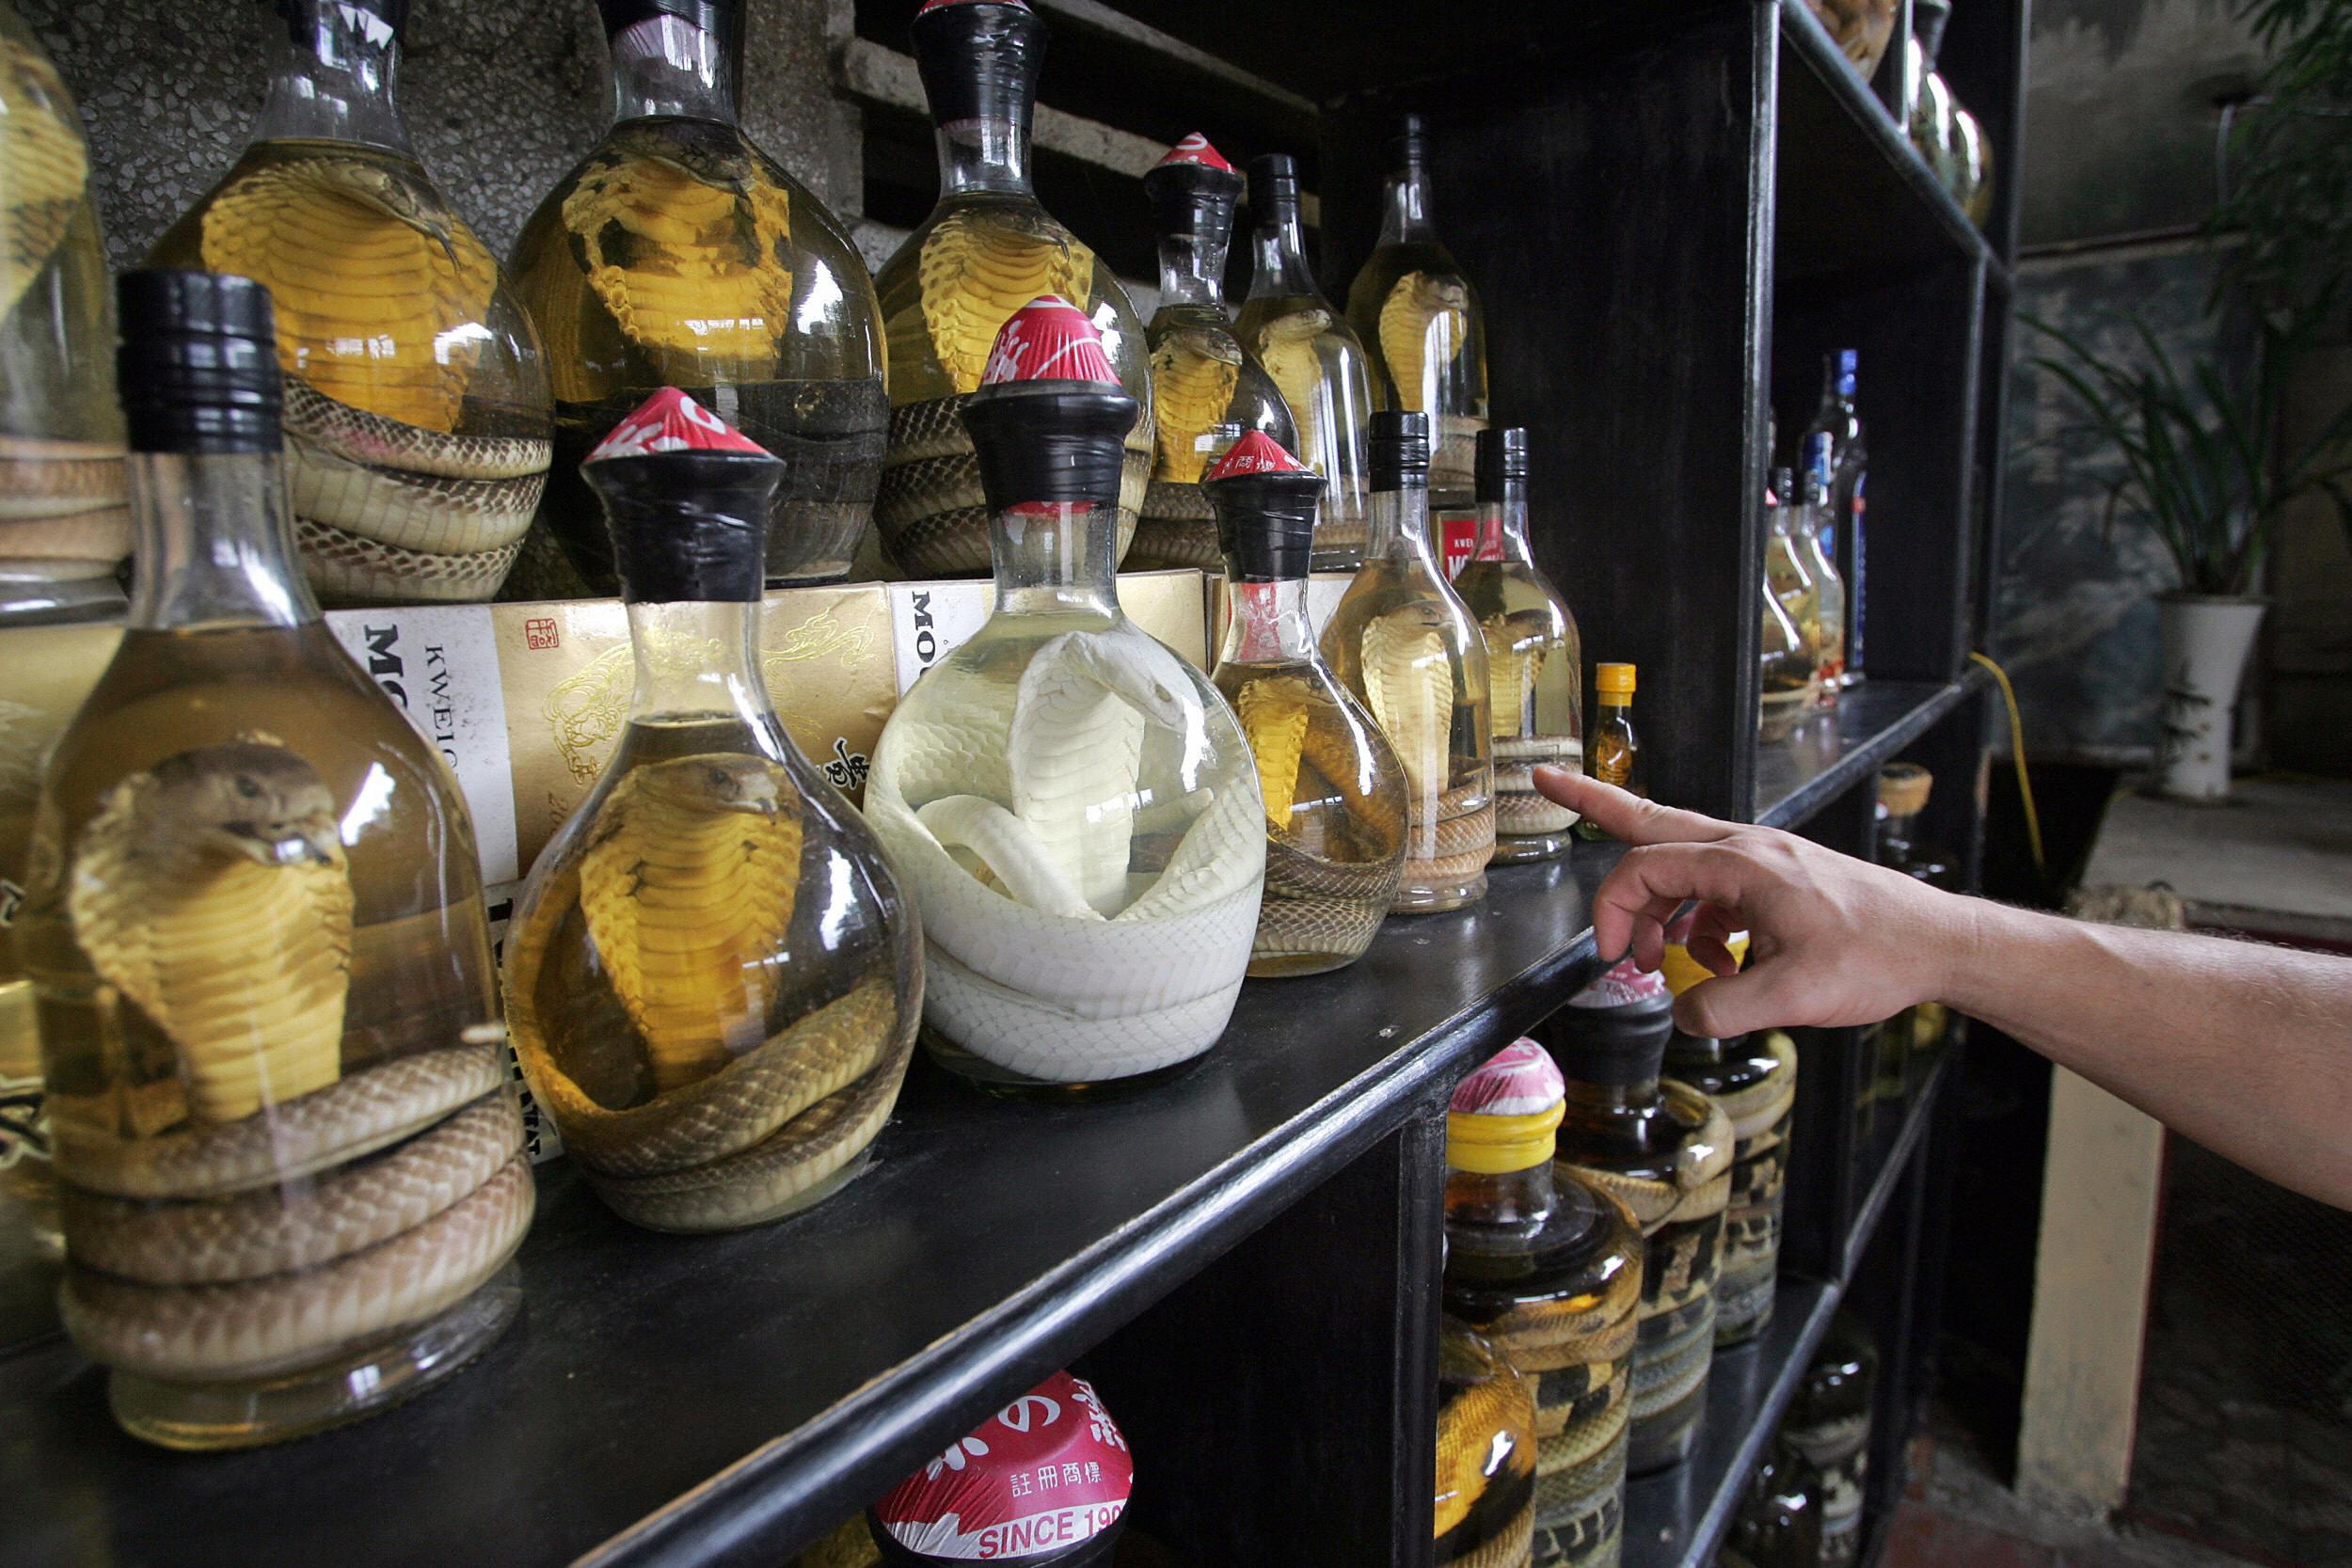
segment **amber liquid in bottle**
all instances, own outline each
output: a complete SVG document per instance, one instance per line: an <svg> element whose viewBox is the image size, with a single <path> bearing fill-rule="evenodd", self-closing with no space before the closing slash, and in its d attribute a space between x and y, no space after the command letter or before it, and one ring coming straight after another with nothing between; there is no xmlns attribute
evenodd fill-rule
<svg viewBox="0 0 2352 1568"><path fill-rule="evenodd" d="M1688 1035L1677 1028L1668 1044L1663 1069L1673 1079L1713 1099L1731 1121L1733 1140L1730 1192L1726 1203L1717 1289L1716 1344L1725 1346L1751 1340L1769 1324L1773 1308L1797 1061L1794 1044L1779 1031L1726 1040Z"/></svg>
<svg viewBox="0 0 2352 1568"><path fill-rule="evenodd" d="M1584 746L1585 769L1589 776L1638 795L1647 796L1639 767L1639 742L1630 717L1634 667L1620 665L1602 665L1597 673L1597 697L1594 721ZM1573 827L1578 837L1590 841L1603 840L1609 835L1589 817L1582 817Z"/></svg>
<svg viewBox="0 0 2352 1568"><path fill-rule="evenodd" d="M1527 1383L1492 1345L1451 1315L1441 1319L1438 1348L1436 1503L1434 1563L1523 1568L1531 1561L1536 1470L1534 1407Z"/></svg>

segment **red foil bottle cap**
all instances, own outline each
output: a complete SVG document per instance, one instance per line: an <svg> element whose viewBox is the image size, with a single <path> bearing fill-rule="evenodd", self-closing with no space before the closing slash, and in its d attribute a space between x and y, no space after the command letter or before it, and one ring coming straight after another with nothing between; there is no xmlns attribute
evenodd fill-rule
<svg viewBox="0 0 2352 1568"><path fill-rule="evenodd" d="M664 388L618 423L583 461L592 463L612 458L685 451L725 451L772 455L675 388Z"/></svg>
<svg viewBox="0 0 2352 1568"><path fill-rule="evenodd" d="M1017 1560L1067 1550L1116 1524L1133 1489L1133 1461L1125 1441L1089 1384L1060 1371L1009 1405L873 1505L873 1517L901 1546L925 1558L946 1560Z"/></svg>
<svg viewBox="0 0 2352 1568"><path fill-rule="evenodd" d="M1041 295L1009 318L999 332L979 383L988 386L1022 381L1060 379L1098 381L1117 385L1119 380L1103 348L1099 332L1082 309L1057 295Z"/></svg>
<svg viewBox="0 0 2352 1568"><path fill-rule="evenodd" d="M1645 973L1636 967L1629 954L1568 1000L1566 1006L1581 1008L1616 1008L1654 1001L1669 995L1665 981L1658 973Z"/></svg>
<svg viewBox="0 0 2352 1568"><path fill-rule="evenodd" d="M1549 1053L1533 1039L1524 1037L1514 1041L1463 1079L1448 1105L1451 1114L1510 1117L1537 1115L1560 1103L1565 1097L1565 1079Z"/></svg>
<svg viewBox="0 0 2352 1568"><path fill-rule="evenodd" d="M1248 474L1283 473L1304 473L1311 471L1272 437L1262 432L1253 430L1233 444L1205 473L1204 482Z"/></svg>
<svg viewBox="0 0 2352 1568"><path fill-rule="evenodd" d="M1230 173L1234 172L1232 166L1200 133L1193 133L1184 137L1166 153L1155 166L1168 166L1173 165L1197 165Z"/></svg>

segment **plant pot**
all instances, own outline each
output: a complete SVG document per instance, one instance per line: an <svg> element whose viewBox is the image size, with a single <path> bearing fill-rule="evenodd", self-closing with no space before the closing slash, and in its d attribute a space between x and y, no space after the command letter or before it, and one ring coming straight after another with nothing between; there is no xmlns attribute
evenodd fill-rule
<svg viewBox="0 0 2352 1568"><path fill-rule="evenodd" d="M2164 678L2162 709L2155 751L2155 793L2176 799L2211 802L2225 800L2229 795L2233 709L2248 657L2268 604L2267 599L2173 592L2158 595Z"/></svg>

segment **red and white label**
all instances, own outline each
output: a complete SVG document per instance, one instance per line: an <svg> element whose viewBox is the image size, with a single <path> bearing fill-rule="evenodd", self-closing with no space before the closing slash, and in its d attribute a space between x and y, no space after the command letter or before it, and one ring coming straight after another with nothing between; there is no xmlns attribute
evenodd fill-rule
<svg viewBox="0 0 2352 1568"><path fill-rule="evenodd" d="M1565 1095L1565 1079L1550 1054L1534 1040L1524 1037L1513 1042L1463 1079L1450 1101L1449 1111L1456 1115L1525 1116L1539 1114L1561 1102Z"/></svg>
<svg viewBox="0 0 2352 1568"><path fill-rule="evenodd" d="M1133 1462L1125 1441L1089 1384L1059 1371L998 1413L874 1504L874 1516L899 1544L926 1558L955 1560L1016 1560L1057 1551L1100 1533L1120 1519L1132 1490Z"/></svg>
<svg viewBox="0 0 2352 1568"><path fill-rule="evenodd" d="M1438 519L1441 563L1449 580L1458 577L1459 570L1476 555L1479 521L1475 514L1466 515L1445 515Z"/></svg>
<svg viewBox="0 0 2352 1568"><path fill-rule="evenodd" d="M1660 999L1668 995L1668 989L1661 974L1640 971L1629 954L1593 982L1571 997L1566 1005L1573 1007L1595 1009L1614 1008Z"/></svg>
<svg viewBox="0 0 2352 1568"><path fill-rule="evenodd" d="M589 454L585 462L680 451L720 451L769 455L764 449L675 388L661 389L614 427Z"/></svg>
<svg viewBox="0 0 2352 1568"><path fill-rule="evenodd" d="M982 386L1042 379L1091 380L1117 385L1118 378L1104 350L1099 333L1083 309L1057 295L1042 295L1014 313L999 331L980 380Z"/></svg>
<svg viewBox="0 0 2352 1568"><path fill-rule="evenodd" d="M1263 432L1252 430L1236 441L1206 472L1203 479L1213 481L1241 475L1311 471L1273 438Z"/></svg>
<svg viewBox="0 0 2352 1568"><path fill-rule="evenodd" d="M1233 172L1232 166L1200 133L1194 133L1185 136L1164 155L1157 166L1167 166L1174 165L1195 165L1227 172Z"/></svg>

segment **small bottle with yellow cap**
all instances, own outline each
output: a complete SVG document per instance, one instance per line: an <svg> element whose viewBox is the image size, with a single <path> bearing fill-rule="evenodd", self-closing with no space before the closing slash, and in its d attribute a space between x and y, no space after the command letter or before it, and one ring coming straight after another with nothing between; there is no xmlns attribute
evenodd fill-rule
<svg viewBox="0 0 2352 1568"><path fill-rule="evenodd" d="M1630 663L1602 662L1595 668L1596 699L1595 719L1585 745L1586 770L1592 777L1639 795L1646 795L1639 771L1639 744L1630 717L1630 705L1636 684L1636 666ZM1604 839L1609 835L1587 817L1578 820L1574 832L1590 842Z"/></svg>
<svg viewBox="0 0 2352 1568"><path fill-rule="evenodd" d="M1643 1275L1640 1238L1633 1214L1609 1192L1553 1164L1566 1089L1556 1065L1536 1042L1522 1038L1465 1078L1449 1106L1444 1299L1447 1311L1485 1336L1525 1377L1534 1399L1537 1459L1534 1499L1534 1563L1600 1568L1617 1560L1623 1523L1623 1489L1632 1401L1631 1366Z"/></svg>
<svg viewBox="0 0 2352 1568"><path fill-rule="evenodd" d="M1718 1348L1753 1340L1771 1320L1774 1300L1791 1116L1797 1077L1797 1052L1791 1037L1780 1031L1726 1038L1690 1035L1677 1026L1668 1040L1662 1069L1669 1079L1708 1095L1729 1119L1734 1142L1717 1282L1715 1340ZM1670 926L1661 974L1676 997L1712 975L1692 957L1683 943L1694 918L1694 911ZM1735 960L1744 956L1749 937L1742 931L1728 942Z"/></svg>

